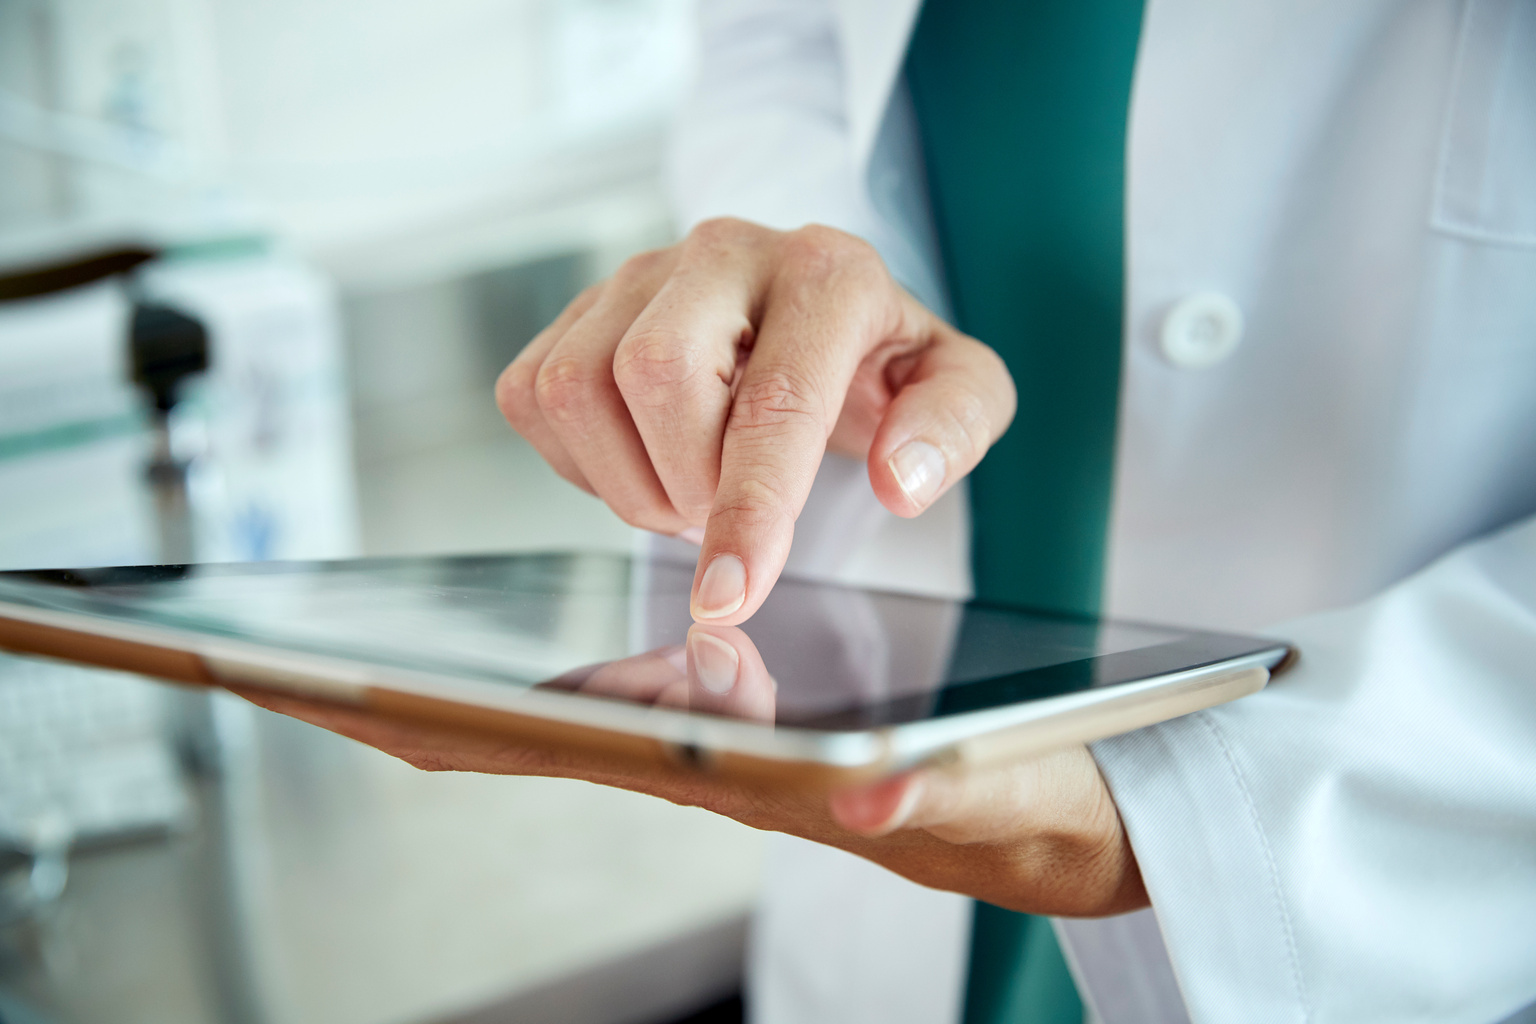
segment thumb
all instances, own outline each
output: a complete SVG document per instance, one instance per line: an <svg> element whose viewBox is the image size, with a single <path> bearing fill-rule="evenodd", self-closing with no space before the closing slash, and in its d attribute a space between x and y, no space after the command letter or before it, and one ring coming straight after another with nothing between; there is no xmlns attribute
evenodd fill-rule
<svg viewBox="0 0 1536 1024"><path fill-rule="evenodd" d="M932 343L922 352L906 376L874 435L868 458L868 472L875 493L887 508L903 517L915 517L972 470L1012 420L1016 406L1015 388L1004 362L992 349L941 324Z"/></svg>

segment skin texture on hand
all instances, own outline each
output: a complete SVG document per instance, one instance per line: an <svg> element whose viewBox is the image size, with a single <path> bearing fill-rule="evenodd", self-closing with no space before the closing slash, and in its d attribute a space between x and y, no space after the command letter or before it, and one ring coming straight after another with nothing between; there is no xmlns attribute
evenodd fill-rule
<svg viewBox="0 0 1536 1024"><path fill-rule="evenodd" d="M1146 894L1116 808L1088 749L1077 746L1016 763L984 769L923 769L827 793L727 780L700 771L638 764L576 749L533 749L498 736L381 717L366 711L242 689L251 701L364 742L424 769L573 778L623 788L720 813L754 828L785 832L853 852L921 884L966 894L1010 909L1065 916L1101 916L1145 907ZM692 628L685 644L575 671L550 682L547 687L772 723L776 688L752 641L738 628L701 625Z"/></svg>
<svg viewBox="0 0 1536 1024"><path fill-rule="evenodd" d="M783 233L733 219L700 224L681 244L631 258L612 278L585 291L511 363L497 383L497 403L512 426L566 479L598 496L633 526L700 541L701 555L693 590L693 614L698 621L732 625L748 619L772 588L788 556L794 525L827 448L866 459L873 491L893 513L914 517L970 471L1014 416L1015 395L1007 369L992 350L948 326L894 283L874 249L855 237L821 226Z"/></svg>

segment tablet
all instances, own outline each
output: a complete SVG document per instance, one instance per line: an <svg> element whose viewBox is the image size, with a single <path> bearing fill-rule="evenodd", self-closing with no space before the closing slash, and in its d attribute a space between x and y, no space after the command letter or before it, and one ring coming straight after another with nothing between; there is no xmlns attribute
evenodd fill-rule
<svg viewBox="0 0 1536 1024"><path fill-rule="evenodd" d="M520 742L552 747L574 746L695 769L830 783L937 762L992 762L1114 735L1255 692L1291 653L1284 642L867 590L784 577L755 617L739 627L695 626L687 612L693 564L582 552L0 572L0 647L190 683L266 689L365 708L382 715L506 734Z"/></svg>

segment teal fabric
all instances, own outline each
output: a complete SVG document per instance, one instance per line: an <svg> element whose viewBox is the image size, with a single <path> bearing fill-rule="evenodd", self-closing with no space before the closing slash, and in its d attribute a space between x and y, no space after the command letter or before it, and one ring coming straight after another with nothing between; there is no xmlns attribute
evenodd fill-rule
<svg viewBox="0 0 1536 1024"><path fill-rule="evenodd" d="M1142 0L928 0L921 13L907 57L906 74L922 135L928 183L957 325L1000 352L1020 394L1016 421L971 476L973 571L978 597L995 602L1089 614L1099 607L1111 494L1122 337L1124 160L1130 89L1142 14ZM1080 1024L1083 1010L1048 921L977 904L964 1024Z"/></svg>
<svg viewBox="0 0 1536 1024"><path fill-rule="evenodd" d="M1019 410L1012 427L970 478L975 524L973 556L977 593L992 599L1090 614L1098 608L1111 485L1122 325L1124 147L1131 77L1140 27L1141 0L931 0L921 13L908 56L907 75L922 132L928 179L958 326L996 348L1008 364L1019 390Z"/></svg>
<svg viewBox="0 0 1536 1024"><path fill-rule="evenodd" d="M971 932L972 952L962 1021L969 1024L1083 1024L1084 1008L1048 918L1015 913L986 903L976 902Z"/></svg>

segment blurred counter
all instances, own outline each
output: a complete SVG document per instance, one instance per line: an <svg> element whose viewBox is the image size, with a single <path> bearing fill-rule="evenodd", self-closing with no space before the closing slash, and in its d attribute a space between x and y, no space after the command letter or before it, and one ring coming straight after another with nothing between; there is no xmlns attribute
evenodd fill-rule
<svg viewBox="0 0 1536 1024"><path fill-rule="evenodd" d="M19 1004L44 1021L180 1024L208 1022L366 1024L469 1019L641 1024L677 1016L730 992L738 980L741 919L754 899L760 845L756 833L708 813L578 782L423 773L369 749L222 695L213 704L218 753L192 775L195 809L189 824L165 836L77 853L62 897L30 920L0 931L0 1001L0 1021L24 1021Z"/></svg>

